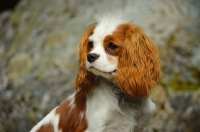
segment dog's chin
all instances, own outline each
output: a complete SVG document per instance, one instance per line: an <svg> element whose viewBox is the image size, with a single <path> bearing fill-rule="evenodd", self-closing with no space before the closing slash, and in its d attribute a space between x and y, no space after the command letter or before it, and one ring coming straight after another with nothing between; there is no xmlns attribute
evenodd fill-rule
<svg viewBox="0 0 200 132"><path fill-rule="evenodd" d="M109 72L102 71L96 68L92 67L88 68L89 71L98 76L101 76L105 78L110 79L114 78L116 71L116 69Z"/></svg>

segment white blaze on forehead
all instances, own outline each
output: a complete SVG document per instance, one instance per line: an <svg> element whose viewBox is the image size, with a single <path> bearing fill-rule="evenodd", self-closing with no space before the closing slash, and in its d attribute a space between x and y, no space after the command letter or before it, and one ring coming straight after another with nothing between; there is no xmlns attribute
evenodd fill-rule
<svg viewBox="0 0 200 132"><path fill-rule="evenodd" d="M112 13L108 13L101 16L96 15L95 17L97 22L97 25L95 29L94 30L93 35L92 35L88 38L92 41L104 42L103 41L103 39L108 35L112 34L116 29L119 25L129 22L131 20L128 20L125 14L122 13L124 12L110 12Z"/></svg>

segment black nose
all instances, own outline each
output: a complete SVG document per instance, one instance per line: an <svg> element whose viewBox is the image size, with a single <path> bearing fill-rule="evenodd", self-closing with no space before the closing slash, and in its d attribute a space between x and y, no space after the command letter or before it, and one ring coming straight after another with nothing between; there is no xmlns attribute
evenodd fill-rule
<svg viewBox="0 0 200 132"><path fill-rule="evenodd" d="M99 56L98 54L93 53L89 53L87 56L87 60L91 63L95 61Z"/></svg>

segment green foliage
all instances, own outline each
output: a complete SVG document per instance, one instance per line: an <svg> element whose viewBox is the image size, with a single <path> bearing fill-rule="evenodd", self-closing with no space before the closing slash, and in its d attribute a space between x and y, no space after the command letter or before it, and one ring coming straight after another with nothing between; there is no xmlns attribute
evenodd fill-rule
<svg viewBox="0 0 200 132"><path fill-rule="evenodd" d="M175 77L170 80L169 84L172 89L176 91L182 90L187 91L191 91L199 89L199 87L198 83L194 83L188 80L185 80L180 77L181 76L176 75Z"/></svg>
<svg viewBox="0 0 200 132"><path fill-rule="evenodd" d="M191 74L192 72L193 78L194 76L196 80L199 86L200 86L200 70L196 67L194 66L190 68Z"/></svg>

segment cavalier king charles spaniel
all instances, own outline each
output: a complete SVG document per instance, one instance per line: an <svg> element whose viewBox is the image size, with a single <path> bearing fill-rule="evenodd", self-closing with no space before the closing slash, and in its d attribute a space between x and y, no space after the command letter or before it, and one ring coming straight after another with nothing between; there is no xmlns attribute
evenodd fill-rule
<svg viewBox="0 0 200 132"><path fill-rule="evenodd" d="M82 36L79 45L79 51L78 72L75 80L76 92L54 109L31 130L31 132L138 132L143 131L144 127L148 124L150 118L155 109L155 105L151 100L149 96L150 91L154 88L158 81L160 70L160 66L158 50L149 37L137 26L127 21L122 13L117 13L115 14L111 13L109 14L105 14L96 18L97 22L89 26Z"/></svg>

